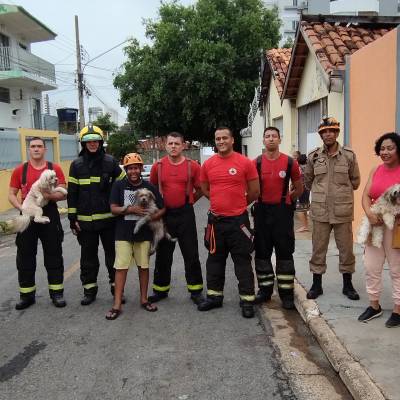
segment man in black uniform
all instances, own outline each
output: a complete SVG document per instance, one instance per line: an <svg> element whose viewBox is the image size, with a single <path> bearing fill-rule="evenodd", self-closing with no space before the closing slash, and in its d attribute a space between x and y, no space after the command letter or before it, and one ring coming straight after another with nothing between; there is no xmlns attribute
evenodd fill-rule
<svg viewBox="0 0 400 400"><path fill-rule="evenodd" d="M298 163L286 154L280 153L279 148L281 141L279 129L272 127L267 127L264 132L263 142L266 150L264 154L256 159L255 163L259 174L261 193L258 201L254 206L255 246L255 265L259 288L256 298L256 302L260 303L270 300L273 290L275 276L271 261L272 253L275 249L276 261L276 274L279 294L284 309L294 309L294 284L295 270L293 257L294 249L294 234L293 223L294 209L293 205L301 194L303 190L301 175ZM289 181L292 181L292 189L289 190Z"/></svg>
<svg viewBox="0 0 400 400"><path fill-rule="evenodd" d="M50 202L43 209L43 215L50 219L49 223L43 224L32 221L26 230L16 235L18 280L20 288L20 300L14 307L18 310L25 309L35 303L35 294L36 290L35 279L37 247L39 238L42 244L44 259L44 264L47 271L49 293L53 303L57 307L65 307L66 303L63 297L63 277L64 269L62 251L63 232L56 202L65 199L66 195L59 192L51 193L43 192L43 196ZM38 137L33 137L29 143L29 161L16 167L11 177L8 200L18 210L22 210L22 203L17 196L21 190L21 200L25 199L33 183L37 181L45 169L54 169L60 186L66 187L64 175L59 165L50 162L45 160L46 148L44 140Z"/></svg>
<svg viewBox="0 0 400 400"><path fill-rule="evenodd" d="M114 283L115 271L113 267L115 258L115 222L110 210L109 199L112 185L114 181L122 179L125 175L114 158L103 151L103 132L98 126L88 125L81 130L80 137L82 149L78 158L71 164L68 181L68 215L72 232L77 236L81 249L81 280L84 290L84 296L81 302L82 305L90 305L96 298L98 289L97 278L99 268L98 247L100 238L104 249L106 265L111 286L111 292L114 296Z"/></svg>

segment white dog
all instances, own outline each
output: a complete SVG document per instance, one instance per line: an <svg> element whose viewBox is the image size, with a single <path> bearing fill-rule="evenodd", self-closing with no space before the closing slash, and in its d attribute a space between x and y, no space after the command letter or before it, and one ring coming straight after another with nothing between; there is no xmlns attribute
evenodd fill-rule
<svg viewBox="0 0 400 400"><path fill-rule="evenodd" d="M371 211L375 214L381 216L386 227L391 230L393 229L396 215L400 214L400 184L395 184L385 191L371 207ZM368 239L369 233L372 232L372 245L379 248L382 244L383 238L383 225L377 226L371 226L367 216L364 216L359 229L357 237L357 242L360 244L365 244Z"/></svg>
<svg viewBox="0 0 400 400"><path fill-rule="evenodd" d="M140 218L136 223L134 231L135 234L141 229L143 225L148 224L150 228L153 232L153 239L150 250L150 255L156 251L159 241L165 237L167 239L171 241L176 242L177 239L171 237L171 236L166 230L164 223L161 219L155 221L151 221L151 216L159 210L155 203L155 195L149 190L145 188L141 189L138 189L136 193L134 205L140 206L148 211L147 215Z"/></svg>
<svg viewBox="0 0 400 400"><path fill-rule="evenodd" d="M68 191L62 187L57 187L58 181L55 171L46 169L42 173L40 177L32 186L22 205L22 215L16 217L10 220L0 223L0 230L4 233L11 233L22 232L27 229L31 222L32 218L34 222L44 224L49 223L50 219L46 216L43 216L43 207L48 204L48 200L44 198L43 194L44 192L49 193L60 192L66 195Z"/></svg>

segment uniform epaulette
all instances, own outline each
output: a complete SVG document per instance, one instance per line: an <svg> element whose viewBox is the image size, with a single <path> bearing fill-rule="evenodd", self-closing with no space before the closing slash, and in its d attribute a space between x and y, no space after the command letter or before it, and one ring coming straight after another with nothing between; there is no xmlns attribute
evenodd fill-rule
<svg viewBox="0 0 400 400"><path fill-rule="evenodd" d="M345 146L343 146L342 149L348 151L352 153L354 153L354 150L352 148Z"/></svg>
<svg viewBox="0 0 400 400"><path fill-rule="evenodd" d="M315 154L320 148L321 147L317 147L315 148L309 152L308 157L312 156L314 152Z"/></svg>

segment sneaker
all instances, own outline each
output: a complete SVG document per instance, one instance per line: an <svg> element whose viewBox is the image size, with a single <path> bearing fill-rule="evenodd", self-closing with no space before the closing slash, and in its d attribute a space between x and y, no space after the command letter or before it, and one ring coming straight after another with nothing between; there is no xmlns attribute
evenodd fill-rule
<svg viewBox="0 0 400 400"><path fill-rule="evenodd" d="M362 322L366 322L365 323L373 319L381 316L383 312L382 311L381 307L380 305L378 310L377 310L370 306L358 317L358 321Z"/></svg>
<svg viewBox="0 0 400 400"><path fill-rule="evenodd" d="M386 321L385 326L388 328L399 327L400 325L400 314L396 313L392 313L389 319Z"/></svg>

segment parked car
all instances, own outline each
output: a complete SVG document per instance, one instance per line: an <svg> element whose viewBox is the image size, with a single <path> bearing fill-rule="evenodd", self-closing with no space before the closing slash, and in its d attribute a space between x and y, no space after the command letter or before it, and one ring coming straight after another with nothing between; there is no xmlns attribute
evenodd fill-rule
<svg viewBox="0 0 400 400"><path fill-rule="evenodd" d="M142 178L147 181L150 179L150 173L152 166L151 164L145 164L144 166L143 164Z"/></svg>

